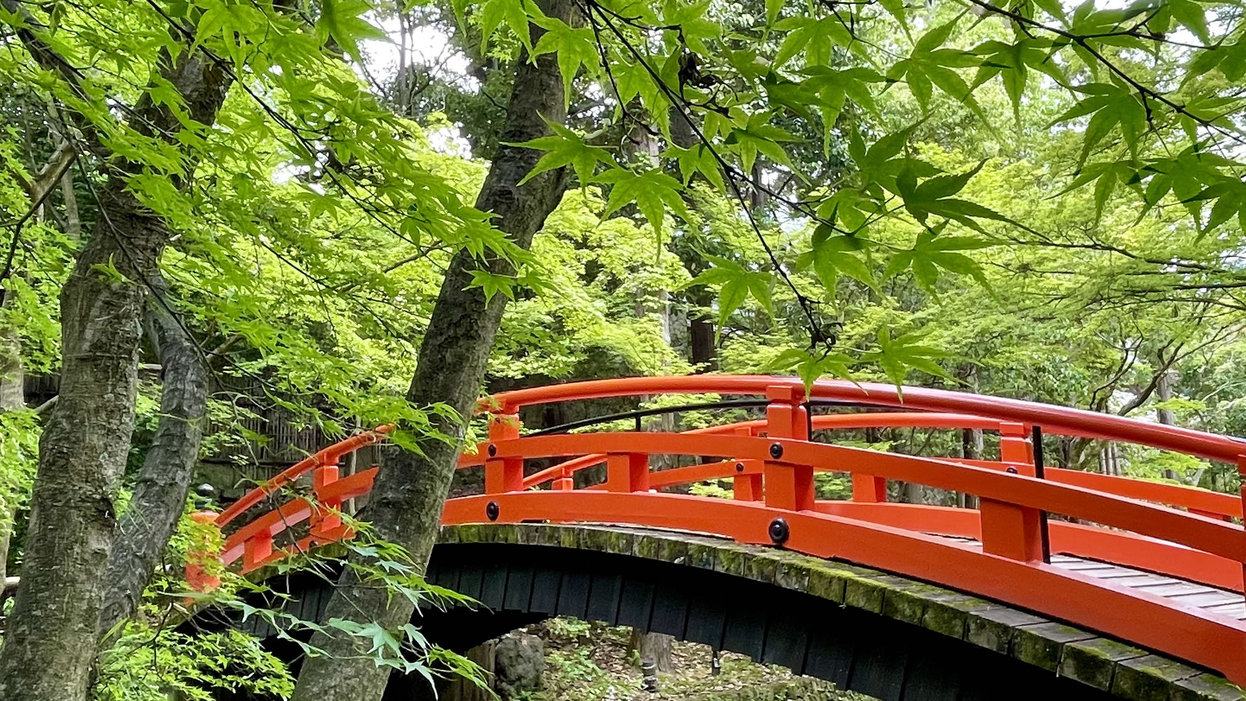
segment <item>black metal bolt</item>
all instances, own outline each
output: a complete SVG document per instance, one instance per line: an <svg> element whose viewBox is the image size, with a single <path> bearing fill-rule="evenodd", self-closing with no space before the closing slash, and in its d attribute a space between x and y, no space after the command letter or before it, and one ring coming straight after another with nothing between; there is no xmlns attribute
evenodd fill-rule
<svg viewBox="0 0 1246 701"><path fill-rule="evenodd" d="M1010 473L1011 474L1018 474L1018 472L1017 468L1011 466L1006 468L1006 472Z"/></svg>
<svg viewBox="0 0 1246 701"><path fill-rule="evenodd" d="M777 459L783 457L784 449L782 445L778 443L772 443L769 448L769 453L771 457Z"/></svg>
<svg viewBox="0 0 1246 701"><path fill-rule="evenodd" d="M491 521L496 521L500 513L500 507L496 502L492 501L486 505L486 516Z"/></svg>
<svg viewBox="0 0 1246 701"><path fill-rule="evenodd" d="M735 470L738 472L743 472L745 468L744 464L741 462L737 462L735 466Z"/></svg>
<svg viewBox="0 0 1246 701"><path fill-rule="evenodd" d="M487 452L489 456L496 456L497 452L497 446L491 443L487 448Z"/></svg>
<svg viewBox="0 0 1246 701"><path fill-rule="evenodd" d="M768 534L774 544L781 545L785 543L790 537L790 529L786 521L781 518L775 518L769 525L768 530Z"/></svg>

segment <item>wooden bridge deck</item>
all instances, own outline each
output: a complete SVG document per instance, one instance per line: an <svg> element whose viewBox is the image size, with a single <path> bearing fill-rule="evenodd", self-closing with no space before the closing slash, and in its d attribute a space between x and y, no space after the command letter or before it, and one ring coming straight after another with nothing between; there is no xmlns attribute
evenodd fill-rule
<svg viewBox="0 0 1246 701"><path fill-rule="evenodd" d="M1169 576L1084 558L1058 554L1051 556L1051 564L1056 567L1102 580L1109 580L1116 585L1129 587L1165 598L1179 605L1192 607L1238 620L1246 620L1246 597L1241 593ZM948 538L976 548L981 548L980 542L964 538Z"/></svg>

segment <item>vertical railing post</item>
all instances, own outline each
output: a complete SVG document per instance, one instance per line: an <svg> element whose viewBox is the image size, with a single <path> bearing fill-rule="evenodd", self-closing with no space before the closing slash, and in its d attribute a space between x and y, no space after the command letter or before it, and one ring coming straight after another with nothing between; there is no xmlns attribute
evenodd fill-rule
<svg viewBox="0 0 1246 701"><path fill-rule="evenodd" d="M983 549L987 553L1027 562L1043 561L1042 519L1040 510L980 497L980 513ZM1024 425L1011 422L1000 422L1000 457L1009 472L1034 476L1033 447Z"/></svg>
<svg viewBox="0 0 1246 701"><path fill-rule="evenodd" d="M494 458L498 442L519 437L520 423L517 411L514 407L503 407L502 410L490 417L488 428L488 444L486 448L488 455L485 464L485 490L488 495L523 490L523 459L518 457Z"/></svg>
<svg viewBox="0 0 1246 701"><path fill-rule="evenodd" d="M607 474L606 487L608 491L617 492L646 492L649 488L649 463L647 455L634 453L612 453L607 456Z"/></svg>
<svg viewBox="0 0 1246 701"><path fill-rule="evenodd" d="M313 489L317 502L312 507L312 513L310 519L311 535L318 537L327 537L342 526L342 522L340 510L342 506L341 499L326 499L324 495L326 487L339 479L340 471L336 457L332 462L324 464L313 471Z"/></svg>
<svg viewBox="0 0 1246 701"><path fill-rule="evenodd" d="M764 502L768 507L793 510L813 509L815 496L812 466L798 465L782 462L783 448L781 444L773 443L770 452L771 459L763 463ZM767 388L767 435L771 438L780 438L808 440L807 410L803 405L803 392L799 387L788 385L774 385Z"/></svg>
<svg viewBox="0 0 1246 701"><path fill-rule="evenodd" d="M733 499L741 501L761 501L763 497L763 482L762 469L758 462L753 460L738 460L735 464L736 474L733 478ZM735 435L752 436L753 430L744 426L734 430Z"/></svg>
<svg viewBox="0 0 1246 701"><path fill-rule="evenodd" d="M221 579L210 571L208 563L213 562L216 567L220 566L221 553L219 546L220 531L214 523L218 513L210 511L195 511L189 518L203 529L203 533L195 533L195 542L187 549L185 571L185 579L191 591L202 593L213 591L221 585Z"/></svg>
<svg viewBox="0 0 1246 701"><path fill-rule="evenodd" d="M551 488L555 491L569 491L574 489L574 477L565 472L558 478L554 479Z"/></svg>
<svg viewBox="0 0 1246 701"><path fill-rule="evenodd" d="M263 565L273 555L273 536L271 532L266 530L253 536L245 541L244 548L242 572L247 573Z"/></svg>
<svg viewBox="0 0 1246 701"><path fill-rule="evenodd" d="M852 481L852 501L857 502L874 503L887 501L887 482L885 478L866 474L854 473L851 475Z"/></svg>

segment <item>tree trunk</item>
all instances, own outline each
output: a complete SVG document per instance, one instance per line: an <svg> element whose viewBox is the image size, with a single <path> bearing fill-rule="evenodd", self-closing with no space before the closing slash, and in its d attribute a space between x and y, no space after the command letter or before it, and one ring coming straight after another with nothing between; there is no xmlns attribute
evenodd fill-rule
<svg viewBox="0 0 1246 701"><path fill-rule="evenodd" d="M24 372L22 364L20 340L14 329L6 325L0 328L0 413L25 407L24 388ZM12 532L17 514L13 504L3 504L0 513L0 583L4 583L7 573L7 562ZM6 597L0 595L0 606Z"/></svg>
<svg viewBox="0 0 1246 701"><path fill-rule="evenodd" d="M551 133L545 122L564 123L566 115L561 77L553 53L531 62L525 53L519 59L500 145L475 206L494 215L494 224L524 249L560 201L566 185L563 171L547 171L520 185L542 154L537 150L505 145L524 142ZM503 294L487 299L480 288L469 288L472 270L481 265L463 249L456 254L446 274L423 341L408 399L418 407L441 403L465 419L471 415L484 378L486 365L505 305ZM419 568L426 566L439 530L441 512L461 448L464 422L437 414L430 416L434 429L451 439L429 437L420 442L421 451L392 454L380 468L363 518L371 523L378 537L404 545ZM305 660L294 696L295 701L364 701L381 698L389 670L378 666L358 648L365 641L318 632L311 642L330 654ZM350 569L341 577L324 617L379 623L391 629L408 622L414 607L403 597L391 597L383 588L359 586ZM572 0L543 0L540 4L546 15L570 22ZM506 262L492 259L484 264L495 273L511 270ZM532 25L531 32L534 43L544 31Z"/></svg>
<svg viewBox="0 0 1246 701"><path fill-rule="evenodd" d="M40 701L85 698L96 647L101 600L116 521L114 505L130 446L137 381L138 352L147 282L152 277L170 233L162 219L141 205L126 187L128 173L142 170L137 164L117 163L120 171L101 188L98 221L61 293L62 367L59 397L42 435L22 576L0 660L0 697L9 701ZM230 83L218 66L185 54L161 72L182 96L189 116L201 124L212 124ZM134 109L136 130L175 142L183 128L178 114L144 96ZM20 35L37 60L59 70L58 56L28 33Z"/></svg>
<svg viewBox="0 0 1246 701"><path fill-rule="evenodd" d="M39 467L34 489L23 575L0 665L0 698L12 699L73 699L85 696L89 670L95 651L95 633L104 572L115 524L114 502L129 450L137 381L137 354L145 290L140 281L151 274L167 232L162 223L143 213L118 179L106 188L100 221L112 221L127 239L126 252L118 245L119 235L96 228L61 296L63 359L58 401L41 437ZM115 280L95 266L124 265L125 280Z"/></svg>
<svg viewBox="0 0 1246 701"><path fill-rule="evenodd" d="M151 445L145 457L128 509L119 522L109 559L98 631L103 636L134 613L139 599L183 511L201 442L208 387L203 359L178 321L161 301L152 299L147 316L155 334L161 366L162 386L159 423ZM157 283L154 289L163 296L163 284Z"/></svg>
<svg viewBox="0 0 1246 701"><path fill-rule="evenodd" d="M714 298L712 290L706 285L693 285L686 290L685 297L689 305L688 315L690 360L699 372L712 372L718 369L717 354L713 312L711 308ZM692 148L698 141L692 125L681 107L672 107L670 111L670 131L672 143L682 148ZM694 277L710 267L698 246L689 244L677 247L677 253L688 272ZM695 207L695 203L685 194L685 200L690 209ZM693 236L689 230L685 235Z"/></svg>
<svg viewBox="0 0 1246 701"><path fill-rule="evenodd" d="M639 662L650 661L656 665L657 671L664 673L669 673L674 671L672 648L674 637L666 634L644 632L633 628L629 642L628 652L636 651Z"/></svg>

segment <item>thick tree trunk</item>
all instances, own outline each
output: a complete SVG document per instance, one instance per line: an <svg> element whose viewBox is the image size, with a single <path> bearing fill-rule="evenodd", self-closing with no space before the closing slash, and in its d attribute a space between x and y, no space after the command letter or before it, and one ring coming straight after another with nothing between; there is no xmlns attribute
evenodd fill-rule
<svg viewBox="0 0 1246 701"><path fill-rule="evenodd" d="M41 437L39 466L33 493L22 578L4 646L0 651L0 697L9 701L38 701L85 698L95 653L102 595L116 521L114 505L130 445L137 383L137 361L147 282L154 274L169 232L162 219L141 205L126 188L127 172L138 172L138 165L118 163L121 171L101 188L98 220L61 294L62 367L59 397ZM218 67L200 58L184 54L162 74L182 96L190 117L203 124L213 124L230 82ZM136 107L135 129L174 142L183 127L177 114L145 97ZM59 71L59 57L28 33L21 36L40 63Z"/></svg>
<svg viewBox="0 0 1246 701"><path fill-rule="evenodd" d="M137 380L137 355L145 289L140 281L152 273L167 233L161 221L143 213L118 179L105 190L101 221L112 221L118 232L95 230L62 294L63 362L59 398L41 438L39 468L34 489L22 580L0 662L0 699L82 699L95 650L98 609L104 582L103 577L115 524L114 502L129 449ZM126 279L117 280L95 267L113 264L120 267ZM118 245L123 231L127 247Z"/></svg>
<svg viewBox="0 0 1246 701"><path fill-rule="evenodd" d="M173 314L157 299L148 304L148 318L156 337L161 365L162 387L159 422L151 445L145 457L128 509L118 524L105 578L106 585L100 614L99 631L102 637L134 612L139 598L161 556L183 510L200 447L208 388L206 372L201 355ZM157 284L153 288L163 296L163 284Z"/></svg>
<svg viewBox="0 0 1246 701"><path fill-rule="evenodd" d="M467 288L479 263L467 251L460 251L450 264L422 342L418 365L407 398L419 407L440 403L469 418L482 384L489 354L504 310L505 298L498 294L488 301L480 288ZM421 442L421 453L405 452L390 456L382 466L362 518L370 522L379 537L404 545L420 568L426 565L437 537L443 504L454 472L465 426L458 420L433 415L433 426L452 440L430 438ZM559 202L566 186L562 171L548 171L519 186L541 155L540 151L503 145L499 147L476 204L479 209L494 213L494 224L524 249ZM366 641L317 633L312 641L331 655L306 659L293 698L297 701L364 701L381 698L388 676L388 668L379 667L357 648ZM524 55L519 58L501 144L524 142L550 133L545 121L561 124L565 119L564 92L554 55L546 54L533 63ZM340 618L362 622L375 621L391 629L406 623L414 611L410 602L373 587L360 586L347 569L328 606L325 619ZM545 14L570 22L572 0L544 0L540 3ZM493 260L487 266L499 272L510 269L504 262ZM544 32L535 26L531 29L534 41Z"/></svg>

